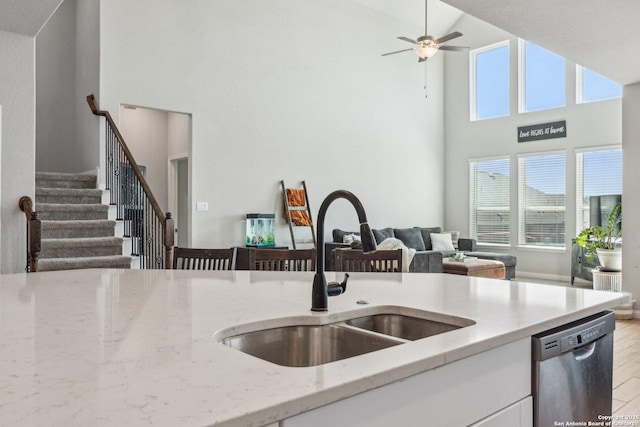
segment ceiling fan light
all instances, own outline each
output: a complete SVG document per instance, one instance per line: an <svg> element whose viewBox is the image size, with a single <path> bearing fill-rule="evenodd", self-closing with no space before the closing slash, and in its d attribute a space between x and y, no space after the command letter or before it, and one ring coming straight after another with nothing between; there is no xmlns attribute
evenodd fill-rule
<svg viewBox="0 0 640 427"><path fill-rule="evenodd" d="M423 59L427 59L431 57L437 53L438 52L438 48L431 45L428 45L424 46L420 46L415 50L417 55L421 58Z"/></svg>

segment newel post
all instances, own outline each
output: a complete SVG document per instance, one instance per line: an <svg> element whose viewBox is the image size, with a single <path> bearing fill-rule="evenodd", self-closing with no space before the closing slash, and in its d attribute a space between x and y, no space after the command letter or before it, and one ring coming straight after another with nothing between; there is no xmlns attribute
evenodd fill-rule
<svg viewBox="0 0 640 427"><path fill-rule="evenodd" d="M172 269L172 251L174 244L174 238L175 232L174 221L170 212L167 212L165 216L164 240L165 254L165 269Z"/></svg>
<svg viewBox="0 0 640 427"><path fill-rule="evenodd" d="M26 268L28 272L36 272L41 249L41 222L33 208L33 200L28 196L24 196L19 199L19 207L25 214L27 221L26 239L27 241L27 266Z"/></svg>
<svg viewBox="0 0 640 427"><path fill-rule="evenodd" d="M28 223L29 235L30 264L30 271L34 272L38 271L38 262L41 251L41 221L38 217L38 212L32 212L31 217Z"/></svg>

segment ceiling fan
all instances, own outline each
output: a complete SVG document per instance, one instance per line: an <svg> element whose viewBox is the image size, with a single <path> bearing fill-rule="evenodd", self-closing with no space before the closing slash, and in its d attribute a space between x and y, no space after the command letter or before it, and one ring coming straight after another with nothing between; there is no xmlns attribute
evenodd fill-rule
<svg viewBox="0 0 640 427"><path fill-rule="evenodd" d="M414 44L415 47L382 54L382 56L386 56L409 51L414 50L419 57L419 63L424 61L436 54L439 50L450 51L468 51L470 47L452 46L445 46L444 43L464 35L461 33L456 31L436 39L427 33L427 0L425 0L425 34L419 37L415 40L402 36L396 38Z"/></svg>

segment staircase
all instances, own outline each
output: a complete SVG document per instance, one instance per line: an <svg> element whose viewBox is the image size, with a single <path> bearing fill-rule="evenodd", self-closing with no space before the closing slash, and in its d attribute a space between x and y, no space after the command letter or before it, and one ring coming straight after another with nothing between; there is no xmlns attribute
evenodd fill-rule
<svg viewBox="0 0 640 427"><path fill-rule="evenodd" d="M109 206L102 203L102 190L96 189L96 176L76 174L48 173L38 172L36 176L36 192L35 203L42 226L41 251L38 266L38 271L96 268L131 268L131 257L123 255L123 238L115 237L116 221L109 219Z"/></svg>

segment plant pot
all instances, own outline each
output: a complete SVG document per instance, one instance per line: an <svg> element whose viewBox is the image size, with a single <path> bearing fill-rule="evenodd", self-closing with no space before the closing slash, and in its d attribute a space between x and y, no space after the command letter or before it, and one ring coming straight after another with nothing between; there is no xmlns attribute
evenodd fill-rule
<svg viewBox="0 0 640 427"><path fill-rule="evenodd" d="M596 249L599 261L603 271L621 271L621 264L622 260L621 255L621 248L614 249Z"/></svg>

